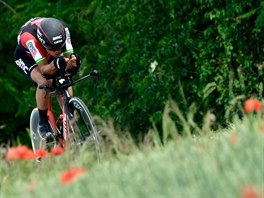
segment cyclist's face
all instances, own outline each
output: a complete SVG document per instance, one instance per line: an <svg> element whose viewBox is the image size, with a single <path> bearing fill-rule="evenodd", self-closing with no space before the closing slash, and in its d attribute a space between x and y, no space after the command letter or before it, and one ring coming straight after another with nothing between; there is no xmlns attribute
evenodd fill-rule
<svg viewBox="0 0 264 198"><path fill-rule="evenodd" d="M47 52L52 56L56 58L60 56L62 52L62 49L54 50L48 50L47 48Z"/></svg>

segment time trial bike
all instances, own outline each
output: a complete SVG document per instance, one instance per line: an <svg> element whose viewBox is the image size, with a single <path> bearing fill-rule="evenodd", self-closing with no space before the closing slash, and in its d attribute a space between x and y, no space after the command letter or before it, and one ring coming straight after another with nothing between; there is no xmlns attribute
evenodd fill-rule
<svg viewBox="0 0 264 198"><path fill-rule="evenodd" d="M69 93L68 88L81 81L90 77L99 75L97 71L93 70L89 74L74 81L72 79L72 75L66 75L54 78L53 81L52 86L48 86L47 84L43 84L38 87L41 89L45 89L47 93L46 97L48 97L48 119L53 135L53 141L47 143L39 136L38 129L38 124L39 118L38 109L34 108L31 113L30 120L30 134L32 146L34 152L39 149L44 149L61 146L59 147L65 148L69 145L75 148L85 144L86 147L94 151L98 160L100 159L99 135L95 124L90 112L84 102L79 98L75 96L72 97ZM52 108L52 100L51 96L55 96L61 98L62 103L61 106L61 113L57 121L56 120Z"/></svg>

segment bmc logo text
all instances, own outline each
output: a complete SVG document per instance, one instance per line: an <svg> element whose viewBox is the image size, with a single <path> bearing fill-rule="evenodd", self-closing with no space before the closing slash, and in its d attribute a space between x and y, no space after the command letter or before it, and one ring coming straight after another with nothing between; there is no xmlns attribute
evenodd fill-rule
<svg viewBox="0 0 264 198"><path fill-rule="evenodd" d="M19 59L15 61L16 65L22 69L20 70L23 70L26 75L28 71L28 68L22 60L23 59Z"/></svg>

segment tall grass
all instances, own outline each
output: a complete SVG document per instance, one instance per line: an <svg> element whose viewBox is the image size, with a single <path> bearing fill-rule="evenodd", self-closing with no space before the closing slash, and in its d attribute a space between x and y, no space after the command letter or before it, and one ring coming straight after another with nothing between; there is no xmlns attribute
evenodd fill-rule
<svg viewBox="0 0 264 198"><path fill-rule="evenodd" d="M159 138L158 132L153 127L140 145L136 145L128 134L120 135L116 134L112 122L101 121L99 128L103 137L102 150L102 159L99 164L92 153L87 151L85 145L76 156L68 149L61 155L57 156L49 155L40 162L20 160L12 161L5 159L4 151L1 155L0 174L0 197L46 197L115 197L120 198L131 197L214 197L225 198L241 197L248 185L253 188L255 193L262 197L264 188L264 120L260 114L251 114L232 124L232 127L216 133L210 130L210 126L213 122L210 113L206 114L202 128L196 125L191 114L184 116L175 103L170 102L166 105L163 117L163 138ZM62 172L73 167L83 167L86 171L70 183L64 185L60 181ZM181 121L184 132L181 136L170 113L175 114Z"/></svg>

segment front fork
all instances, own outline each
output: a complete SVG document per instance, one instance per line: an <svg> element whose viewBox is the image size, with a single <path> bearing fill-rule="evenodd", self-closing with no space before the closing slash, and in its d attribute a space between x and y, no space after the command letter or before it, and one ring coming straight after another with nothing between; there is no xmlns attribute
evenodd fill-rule
<svg viewBox="0 0 264 198"><path fill-rule="evenodd" d="M63 96L60 96L57 98L60 105L62 109L63 120L62 123L62 128L60 129L57 125L56 118L55 120L54 115L52 109L52 100L50 96L48 96L48 111L47 115L48 119L52 126L53 130L55 134L55 137L57 141L61 147L65 147L68 134L68 125L66 111L64 107L66 105L62 105L64 100Z"/></svg>
<svg viewBox="0 0 264 198"><path fill-rule="evenodd" d="M52 111L52 101L50 96L46 96L49 97L48 100L48 108L47 117L52 126L54 132L56 133L56 127L57 129L56 124L56 123L53 112Z"/></svg>
<svg viewBox="0 0 264 198"><path fill-rule="evenodd" d="M63 96L62 99L63 103L62 108L62 113L63 117L62 122L62 129L61 133L63 134L63 145L61 146L65 147L67 142L68 142L69 132L69 122L68 113L69 111L68 106L68 102L69 98L65 96Z"/></svg>

